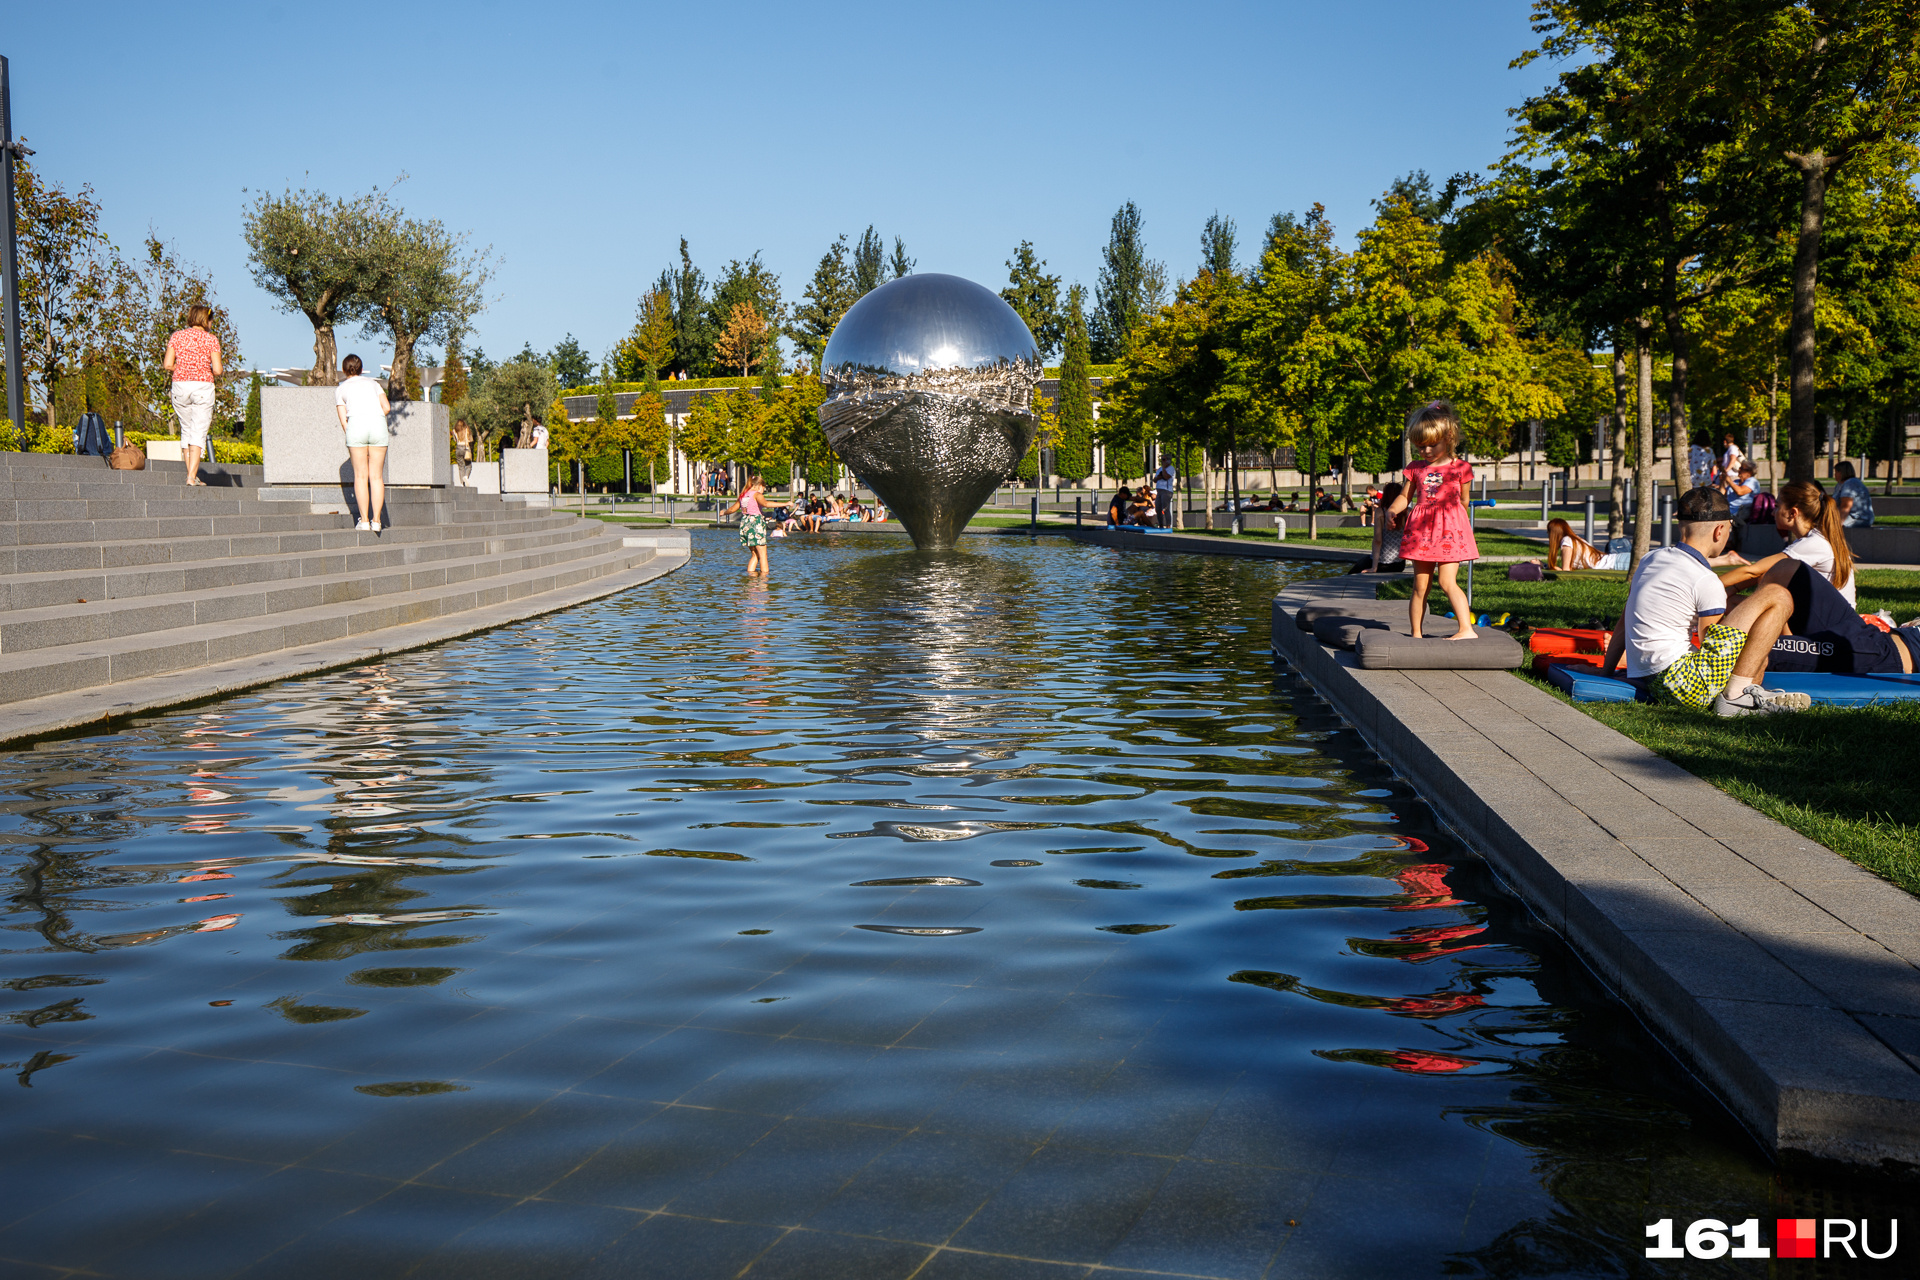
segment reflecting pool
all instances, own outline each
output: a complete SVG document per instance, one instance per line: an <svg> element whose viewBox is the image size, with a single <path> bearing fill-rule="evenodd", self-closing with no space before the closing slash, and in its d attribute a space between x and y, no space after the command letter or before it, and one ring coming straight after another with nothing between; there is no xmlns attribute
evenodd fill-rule
<svg viewBox="0 0 1920 1280"><path fill-rule="evenodd" d="M688 568L613 599L440 647L0 755L0 823L9 895L0 946L0 1059L6 1060L0 1272L144 1277L1057 1277L1138 1273L1205 1277L1640 1274L1648 1221L1782 1216L1812 1193L1783 1178L1309 689L1269 664L1268 601L1303 564L1116 553L1051 538L976 537L951 556L921 556L878 534L776 542L772 583L747 581L731 533L701 530Z"/></svg>

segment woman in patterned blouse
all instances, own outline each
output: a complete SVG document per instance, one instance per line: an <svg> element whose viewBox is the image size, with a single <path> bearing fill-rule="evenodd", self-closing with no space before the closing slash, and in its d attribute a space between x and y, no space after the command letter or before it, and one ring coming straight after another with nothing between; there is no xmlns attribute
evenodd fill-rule
<svg viewBox="0 0 1920 1280"><path fill-rule="evenodd" d="M188 485L199 486L198 467L207 446L215 399L215 379L224 373L219 339L211 331L211 308L198 303L189 309L187 326L170 334L162 366L173 375L171 397L179 422Z"/></svg>

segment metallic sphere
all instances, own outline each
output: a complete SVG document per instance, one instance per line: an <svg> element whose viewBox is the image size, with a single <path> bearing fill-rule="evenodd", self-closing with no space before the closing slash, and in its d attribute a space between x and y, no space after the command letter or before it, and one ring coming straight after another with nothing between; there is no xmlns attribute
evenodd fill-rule
<svg viewBox="0 0 1920 1280"><path fill-rule="evenodd" d="M1037 428L1030 397L1041 372L1036 344L1025 324L1006 302L980 285L951 275L925 274L901 277L863 296L843 317L830 338L823 362L828 395L818 414L827 443L894 512L921 549L950 549L975 511L1029 451Z"/></svg>

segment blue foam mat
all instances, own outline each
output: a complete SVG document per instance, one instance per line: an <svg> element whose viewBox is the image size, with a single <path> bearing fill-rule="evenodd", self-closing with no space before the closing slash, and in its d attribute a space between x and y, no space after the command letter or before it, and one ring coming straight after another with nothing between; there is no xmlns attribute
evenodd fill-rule
<svg viewBox="0 0 1920 1280"><path fill-rule="evenodd" d="M1845 675L1826 673L1770 672L1761 680L1764 687L1808 694L1815 705L1858 707L1893 701L1920 700L1920 674L1896 673L1869 675ZM1626 681L1558 664L1548 669L1548 680L1578 702L1633 701L1636 691Z"/></svg>

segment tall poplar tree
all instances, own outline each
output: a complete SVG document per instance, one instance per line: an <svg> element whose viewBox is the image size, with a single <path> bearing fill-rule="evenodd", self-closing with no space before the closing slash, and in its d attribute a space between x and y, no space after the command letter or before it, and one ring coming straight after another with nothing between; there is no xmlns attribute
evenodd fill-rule
<svg viewBox="0 0 1920 1280"><path fill-rule="evenodd" d="M785 331L798 348L809 356L813 370L818 374L828 340L839 321L858 296L854 291L854 279L848 259L847 239L843 233L832 243L824 254Z"/></svg>
<svg viewBox="0 0 1920 1280"><path fill-rule="evenodd" d="M1084 310L1084 290L1076 283L1068 289L1067 304L1062 322L1064 353L1058 381L1058 394L1053 405L1060 473L1078 481L1091 473L1094 429L1088 334Z"/></svg>
<svg viewBox="0 0 1920 1280"><path fill-rule="evenodd" d="M1166 293L1165 265L1146 258L1143 236L1143 217L1131 200L1117 209L1110 226L1109 240L1102 252L1102 265L1096 285L1094 305L1088 326L1092 359L1097 363L1111 363L1121 356L1131 335L1161 305Z"/></svg>

